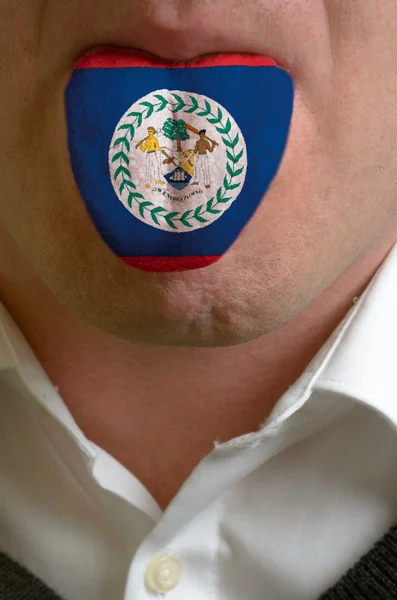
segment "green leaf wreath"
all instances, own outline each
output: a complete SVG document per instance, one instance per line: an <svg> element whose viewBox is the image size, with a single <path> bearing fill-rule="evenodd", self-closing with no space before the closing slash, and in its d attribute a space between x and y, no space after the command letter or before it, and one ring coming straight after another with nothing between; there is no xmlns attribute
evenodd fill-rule
<svg viewBox="0 0 397 600"><path fill-rule="evenodd" d="M143 107L142 111L131 112L127 115L132 121L117 128L121 135L114 141L112 149L115 153L112 158L112 163L119 163L114 173L114 179L119 186L120 196L125 190L128 194L128 204L131 209L133 202L137 203L140 216L145 220L148 216L156 225L160 225L159 218L163 219L172 229L177 230L179 223L188 228L193 228L192 222L205 223L209 221L208 216L221 213L224 209L224 205L233 199L227 193L240 187L242 182L235 182L235 178L242 174L245 166L238 166L243 157L244 151L242 150L236 154L236 148L240 140L238 133L233 139L230 134L232 126L229 118L224 119L223 111L218 107L215 112L208 101L204 99L204 106L200 106L196 98L189 94L191 104L185 102L181 96L175 93L170 93L176 101L172 101L159 94L154 94L151 103L147 100L139 103ZM206 118L208 122L216 126L216 130L221 134L223 143L227 149L226 154L228 161L226 165L227 173L223 180L223 185L219 187L214 196L204 204L200 205L195 209L191 209L184 212L170 212L165 208L145 200L143 195L138 192L130 171L128 153L138 127L155 112L160 112L168 108L173 114L182 111L186 113L193 113ZM181 132L176 132L175 136L182 136Z"/></svg>

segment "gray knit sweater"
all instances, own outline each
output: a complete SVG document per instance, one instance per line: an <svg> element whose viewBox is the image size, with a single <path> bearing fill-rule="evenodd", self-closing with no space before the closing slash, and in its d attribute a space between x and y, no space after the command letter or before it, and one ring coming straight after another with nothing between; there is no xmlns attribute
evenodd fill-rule
<svg viewBox="0 0 397 600"><path fill-rule="evenodd" d="M345 575L337 584L321 596L320 600L397 600L397 527L394 527L352 568ZM60 600L59 596L47 587L25 569L0 552L0 600Z"/></svg>

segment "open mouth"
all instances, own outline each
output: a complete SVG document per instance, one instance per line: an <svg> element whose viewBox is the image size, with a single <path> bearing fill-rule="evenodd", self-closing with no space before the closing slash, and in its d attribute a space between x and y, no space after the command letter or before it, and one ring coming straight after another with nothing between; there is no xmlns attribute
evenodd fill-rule
<svg viewBox="0 0 397 600"><path fill-rule="evenodd" d="M235 241L262 201L279 168L287 143L293 107L294 89L290 75L269 57L244 54L212 54L189 62L165 61L143 53L117 49L99 49L85 56L77 63L66 93L66 106L71 163L76 182L89 214L102 238L111 250L128 265L147 271L164 272L202 268L216 262Z"/></svg>

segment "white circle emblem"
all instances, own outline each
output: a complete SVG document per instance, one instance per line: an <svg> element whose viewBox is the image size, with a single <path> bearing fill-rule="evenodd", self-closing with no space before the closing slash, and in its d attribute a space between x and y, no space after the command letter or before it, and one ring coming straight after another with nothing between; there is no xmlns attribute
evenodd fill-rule
<svg viewBox="0 0 397 600"><path fill-rule="evenodd" d="M161 89L148 94L133 104L121 118L116 127L109 149L109 165L111 181L117 196L128 211L143 222L153 227L172 232L186 232L207 226L222 216L242 191L246 175L247 159L245 140L236 122L227 110L213 99L198 94Z"/></svg>

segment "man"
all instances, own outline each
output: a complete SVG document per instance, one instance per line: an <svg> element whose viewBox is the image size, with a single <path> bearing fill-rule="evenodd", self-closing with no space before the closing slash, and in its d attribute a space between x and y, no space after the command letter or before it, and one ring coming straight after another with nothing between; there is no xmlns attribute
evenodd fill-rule
<svg viewBox="0 0 397 600"><path fill-rule="evenodd" d="M394 531L372 550L397 521L396 459L397 455L396 351L397 237L397 6L395 0L217 1L85 0L0 0L1 81L7 92L1 95L0 295L1 299L0 392L0 597L53 599L52 589L65 600L148 600L155 597L196 600L314 600L326 592L326 598L395 598L396 563ZM204 270L152 275L127 267L102 243L81 200L71 172L64 116L64 90L76 59L93 47L108 45L140 49L166 59L178 61L217 52L257 53L271 56L292 74L297 92L288 146L277 176L250 223L223 259Z"/></svg>
<svg viewBox="0 0 397 600"><path fill-rule="evenodd" d="M160 155L161 149L159 145L157 137L155 135L156 132L154 127L148 127L147 130L148 136L143 140L137 144L141 151L146 154L146 169L145 171L146 187L150 188L152 183L156 183L162 185L165 183L162 179L161 170Z"/></svg>
<svg viewBox="0 0 397 600"><path fill-rule="evenodd" d="M213 153L216 143L213 139L211 145L206 136L206 129L199 130L200 139L196 142L194 152L195 157L194 162L195 169L194 172L192 185L198 185L201 181L207 189L210 188L211 181L210 176L209 158L207 152Z"/></svg>

